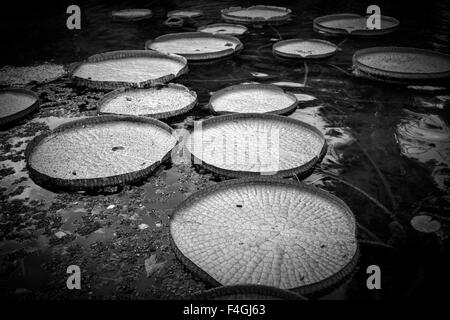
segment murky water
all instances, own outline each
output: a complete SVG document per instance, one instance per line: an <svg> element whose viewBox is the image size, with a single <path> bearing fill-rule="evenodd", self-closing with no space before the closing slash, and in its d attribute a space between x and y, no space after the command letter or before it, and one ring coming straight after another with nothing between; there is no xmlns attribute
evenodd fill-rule
<svg viewBox="0 0 450 320"><path fill-rule="evenodd" d="M273 27L251 28L249 33L241 38L245 49L233 58L209 64L192 64L189 73L176 81L196 91L199 98L199 105L187 115L170 121L171 126L178 129L188 128L192 121L212 117L206 106L212 93L229 85L247 82L273 83L296 94L302 101L296 111L288 116L315 125L324 133L330 147L319 171L314 172L307 180L336 194L349 204L363 229L359 235L361 239L384 243L386 247L363 244L360 268L351 281L325 298L334 299L382 299L424 296L444 275L439 246L433 234L418 246L422 236L410 228L409 221L422 199L449 193L449 115L450 92L448 88L432 86L397 86L357 79L349 75L354 50L372 46L385 45L431 47L430 38L431 26L420 19L421 9L404 10L402 1L395 5L383 1L379 3L383 13L399 18L403 27L394 34L378 38L357 38L331 37L315 33L312 29L312 19L323 14L339 12L365 13L366 3L358 1L293 1L277 3L292 8L296 15L292 24ZM26 145L41 129L24 136L10 137L0 143L15 146L2 156L0 169L13 169L15 174L2 176L0 182L5 201L22 200L29 204L40 203L38 210L44 211L50 208L49 215L60 219L60 225L49 233L37 227L32 240L10 239L11 233L3 233L0 245L1 263L13 269L3 271L1 288L9 292L23 288L37 291L48 282L50 271L43 267L58 256L66 256L69 245L78 244L93 255L99 242L120 247L125 242L152 240L152 247L164 260L173 261L174 257L166 249L168 240L161 235L168 223L168 216L175 205L200 188L213 183L211 173L198 172L189 167L176 165L159 171L142 184L118 193L101 196L55 194L34 184L27 176L24 159L13 158L22 154ZM81 60L92 54L116 49L143 49L145 41L168 32L192 31L198 26L219 21L219 9L237 5L234 1L167 1L162 4L150 1L127 1L116 4L92 2L82 5L82 31L65 30L65 8L58 7L36 10L48 13L43 24L35 27L39 14L23 16L23 29L17 30L17 38L7 37L10 44L3 63L22 65L39 64L49 61L65 64ZM271 44L278 40L295 37L325 39L338 45L340 50L331 58L314 61L281 60L272 55ZM187 24L181 29L172 29L163 25L166 12L178 8L200 8L206 15ZM146 6L154 11L153 19L139 22L113 22L108 16L111 10ZM105 268L93 295L102 296L121 293L117 284L125 275L117 276L117 271ZM371 264L379 264L383 271L383 290L375 293L367 290L365 269ZM139 260L138 275L130 284L140 295L166 282L149 279L144 275L143 262ZM394 222L376 205L360 193L336 180L327 179L323 172L333 173L367 193L396 215ZM66 121L64 114L37 115L30 121L44 123L49 130ZM76 117L91 116L96 98L88 98L75 113ZM87 94L85 90L77 91L68 85L63 86L61 108L65 106L64 99ZM393 253L391 246L406 247L402 254ZM24 42L20 38L29 28L33 29ZM10 263L12 252L23 252ZM2 222L10 219L2 212ZM94 274L99 266L89 266ZM36 89L46 91L37 85Z"/></svg>

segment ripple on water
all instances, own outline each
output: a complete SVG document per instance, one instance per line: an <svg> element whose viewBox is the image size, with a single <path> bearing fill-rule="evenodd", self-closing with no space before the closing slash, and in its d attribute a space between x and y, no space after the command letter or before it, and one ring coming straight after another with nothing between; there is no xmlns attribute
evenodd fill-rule
<svg viewBox="0 0 450 320"><path fill-rule="evenodd" d="M396 139L400 147L401 154L411 159L413 159L425 164L431 171L431 175L438 187L442 190L449 191L449 186L450 146L450 132L449 128L440 116L427 114L415 113L405 109L406 115L397 126L395 134Z"/></svg>

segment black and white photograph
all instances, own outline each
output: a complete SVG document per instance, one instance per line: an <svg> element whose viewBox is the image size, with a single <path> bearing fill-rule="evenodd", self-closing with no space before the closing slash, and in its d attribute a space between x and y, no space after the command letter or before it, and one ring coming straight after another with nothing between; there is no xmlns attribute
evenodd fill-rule
<svg viewBox="0 0 450 320"><path fill-rule="evenodd" d="M450 1L326 0L221 0L81 0L53 2L45 0L27 3L8 1L0 10L1 55L0 66L0 298L9 301L144 301L158 310L158 299L174 318L276 319L284 304L294 311L311 304L366 302L449 301L450 258Z"/></svg>

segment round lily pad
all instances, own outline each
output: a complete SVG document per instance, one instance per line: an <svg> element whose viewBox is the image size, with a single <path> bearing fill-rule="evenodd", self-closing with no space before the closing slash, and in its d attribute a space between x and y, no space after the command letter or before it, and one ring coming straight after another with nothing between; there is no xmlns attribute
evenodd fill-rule
<svg viewBox="0 0 450 320"><path fill-rule="evenodd" d="M112 11L111 15L114 19L119 20L133 21L137 21L151 18L153 14L151 10L149 9L123 9L125 10L113 11Z"/></svg>
<svg viewBox="0 0 450 320"><path fill-rule="evenodd" d="M314 59L328 57L336 53L337 46L332 43L328 41L316 39L290 39L277 42L273 45L273 53L282 57L293 58Z"/></svg>
<svg viewBox="0 0 450 320"><path fill-rule="evenodd" d="M167 18L171 17L190 18L194 18L199 17L203 15L203 11L194 9L181 9L179 10L174 10L167 13Z"/></svg>
<svg viewBox="0 0 450 320"><path fill-rule="evenodd" d="M316 163L322 159L327 149L325 139L320 131L311 125L294 119L276 115L257 113L236 113L211 118L202 121L194 127L194 131L186 137L186 147L191 154L195 163L202 165L207 169L222 175L231 177L267 175L284 177L299 174L305 176L309 174Z"/></svg>
<svg viewBox="0 0 450 320"><path fill-rule="evenodd" d="M358 246L355 234L356 226L355 219L351 211L345 203L331 194L315 187L294 181L270 178L247 178L226 181L193 194L174 210L169 224L172 243L175 253L188 268L203 279L216 286L221 285L258 284L293 290L300 294L308 295L326 291L336 286L350 275L356 265L358 256Z"/></svg>
<svg viewBox="0 0 450 320"><path fill-rule="evenodd" d="M101 89L114 89L124 87L143 87L153 85L166 83L188 71L186 58L180 56L145 50L125 50L123 51L113 51L95 55L88 58L86 62L81 63L74 66L71 71L71 78L74 83L78 85Z"/></svg>
<svg viewBox="0 0 450 320"><path fill-rule="evenodd" d="M27 165L31 178L38 184L44 187L53 187L80 190L120 185L137 181L147 176L155 170L160 163L167 159L172 149L176 144L176 139L172 135L172 129L164 123L152 118L108 115L88 118L74 121L61 125L52 131L38 136L29 143L26 150Z"/></svg>
<svg viewBox="0 0 450 320"><path fill-rule="evenodd" d="M230 7L230 8L221 10L221 15L223 20L227 22L233 23L254 24L268 23L269 24L282 24L288 22L290 19L291 14L291 10L287 8L274 6L255 5L247 8L239 7Z"/></svg>
<svg viewBox="0 0 450 320"><path fill-rule="evenodd" d="M430 216L426 215L420 215L412 218L411 223L412 227L416 230L425 233L433 233L439 231L441 227L441 225L439 221L435 220Z"/></svg>
<svg viewBox="0 0 450 320"><path fill-rule="evenodd" d="M191 299L200 300L306 300L306 298L291 291L269 286L244 284L244 285L223 286L211 289L198 293L197 293L190 297Z"/></svg>
<svg viewBox="0 0 450 320"><path fill-rule="evenodd" d="M248 31L248 29L244 26L236 24L218 23L199 27L197 30L198 32L202 32L214 34L226 34L235 36L239 36L242 35Z"/></svg>
<svg viewBox="0 0 450 320"><path fill-rule="evenodd" d="M358 71L357 75L379 80L407 81L422 80L436 80L450 77L450 55L423 49L404 47L373 47L354 52L353 61L354 68Z"/></svg>
<svg viewBox="0 0 450 320"><path fill-rule="evenodd" d="M0 90L0 124L3 125L9 124L17 120L22 118L31 113L38 108L39 104L39 99L36 93L32 92L32 91L20 88L8 88L6 89Z"/></svg>
<svg viewBox="0 0 450 320"><path fill-rule="evenodd" d="M336 14L328 15L316 18L313 23L315 30L324 33L340 35L349 35L366 36L381 35L393 32L400 24L398 20L392 17L380 15L380 29L371 29L367 28L367 21L368 17L357 15L359 14L343 13L341 14Z"/></svg>
<svg viewBox="0 0 450 320"><path fill-rule="evenodd" d="M150 116L157 119L161 119L176 116L189 111L197 104L197 96L195 92L190 90L184 86L179 84L169 84L147 88L136 88L118 89L107 94L99 101L98 110L99 114L116 114L142 116Z"/></svg>
<svg viewBox="0 0 450 320"><path fill-rule="evenodd" d="M294 110L297 106L297 100L295 96L274 85L258 84L242 84L228 87L214 93L211 97L209 104L210 109L215 113L265 113L282 114Z"/></svg>
<svg viewBox="0 0 450 320"><path fill-rule="evenodd" d="M160 52L177 54L183 56L189 60L206 60L222 58L233 54L244 47L238 38L232 36L216 34L215 35L201 32L184 32L182 33L174 33L161 36L146 42L146 49L160 51Z"/></svg>

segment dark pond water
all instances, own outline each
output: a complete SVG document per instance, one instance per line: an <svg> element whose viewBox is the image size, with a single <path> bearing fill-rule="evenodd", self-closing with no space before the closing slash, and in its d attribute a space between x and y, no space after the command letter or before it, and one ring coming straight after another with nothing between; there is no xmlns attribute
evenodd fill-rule
<svg viewBox="0 0 450 320"><path fill-rule="evenodd" d="M443 199L450 187L449 179L450 149L449 113L450 93L446 87L408 87L356 79L350 73L353 51L372 46L411 46L448 51L443 37L435 37L439 22L430 5L410 4L403 2L377 1L383 13L401 20L401 28L391 35L373 38L353 38L325 36L312 31L312 19L321 15L340 12L364 13L371 1L283 1L276 4L291 8L295 15L292 23L274 27L250 28L249 33L241 38L245 49L233 58L211 64L192 65L188 74L177 81L195 90L199 96L200 105L188 114L189 119L203 119L211 116L206 106L211 93L230 85L245 82L275 83L294 93L311 95L317 98L304 104L290 116L317 125L324 133L332 146L320 169L338 174L340 178L363 190L393 212L394 219L360 192L338 181L324 179L323 173L317 171L307 181L330 190L346 201L354 212L361 227L359 238L363 240L359 270L349 283L326 297L332 299L389 299L439 296L439 290L447 279L448 221L448 203ZM2 12L1 22L3 49L2 65L29 65L49 61L65 64L81 60L95 53L120 49L143 49L145 41L166 33L195 30L198 26L220 21L219 10L231 6L257 4L250 1L198 1L101 1L79 2L82 12L82 30L70 31L65 28L65 4L33 5L19 17ZM282 61L272 56L271 44L278 40L296 37L326 39L338 45L340 49L334 57L318 61ZM429 205L426 212L440 217L442 228L440 234L422 234L412 229L409 222L414 215L425 210L419 205L424 198L440 197L442 205ZM179 8L196 8L204 11L204 16L189 23L181 29L172 29L163 25L167 11ZM145 7L154 11L152 20L120 23L111 21L109 14L114 9ZM365 269L372 264L380 265L382 272L382 290L376 292L367 290ZM40 279L43 284L46 279L35 266L47 258L44 254L29 258L31 270L37 270L35 276L22 279L21 286L35 286L30 279ZM35 197L51 202L52 195L34 186ZM162 210L170 211L170 207L183 199L175 195ZM31 246L47 247L47 243L39 237ZM175 127L183 127L185 119L178 119L170 123ZM4 280L6 289L18 286L14 281ZM164 174L177 177L177 170L172 168ZM4 252L9 245L4 239L2 247ZM147 192L154 196L153 187L147 187ZM144 220L148 225L155 222L151 220ZM112 291L106 285L105 294Z"/></svg>

